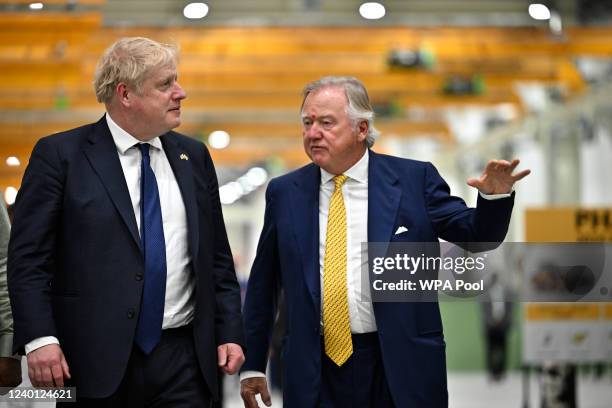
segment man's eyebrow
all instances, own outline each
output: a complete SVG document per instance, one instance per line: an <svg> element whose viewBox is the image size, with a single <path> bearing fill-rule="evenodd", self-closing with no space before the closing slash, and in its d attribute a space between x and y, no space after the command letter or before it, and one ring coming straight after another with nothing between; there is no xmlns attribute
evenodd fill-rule
<svg viewBox="0 0 612 408"><path fill-rule="evenodd" d="M170 74L162 78L162 79L158 82L163 83L169 80L176 80L178 79L178 75L176 73L174 74Z"/></svg>

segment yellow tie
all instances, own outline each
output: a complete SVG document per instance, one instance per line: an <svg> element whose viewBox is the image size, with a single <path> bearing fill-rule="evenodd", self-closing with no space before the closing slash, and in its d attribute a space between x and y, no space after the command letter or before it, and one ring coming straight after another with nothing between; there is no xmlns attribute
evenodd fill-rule
<svg viewBox="0 0 612 408"><path fill-rule="evenodd" d="M334 177L335 188L330 201L328 218L324 261L323 292L323 321L325 352L334 363L340 366L350 357L353 352L348 305L346 272L347 266L346 232L347 234L346 215L342 192L342 186L348 177L344 175L339 175Z"/></svg>

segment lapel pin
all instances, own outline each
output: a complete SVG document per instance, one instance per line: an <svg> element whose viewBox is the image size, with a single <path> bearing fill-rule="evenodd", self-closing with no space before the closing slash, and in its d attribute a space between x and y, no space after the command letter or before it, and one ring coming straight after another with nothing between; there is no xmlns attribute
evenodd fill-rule
<svg viewBox="0 0 612 408"><path fill-rule="evenodd" d="M188 156L186 154L182 153L180 156L180 159L183 160L189 160Z"/></svg>

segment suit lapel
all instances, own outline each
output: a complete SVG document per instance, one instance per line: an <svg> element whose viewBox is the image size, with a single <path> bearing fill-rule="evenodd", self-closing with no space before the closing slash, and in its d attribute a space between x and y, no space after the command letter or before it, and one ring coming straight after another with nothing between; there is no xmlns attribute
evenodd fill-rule
<svg viewBox="0 0 612 408"><path fill-rule="evenodd" d="M167 134L161 137L162 144L168 160L173 171L181 192L186 212L189 240L189 248L192 259L197 259L199 246L198 225L199 225L192 166L190 159L186 152L181 147L178 141L169 134Z"/></svg>
<svg viewBox="0 0 612 408"><path fill-rule="evenodd" d="M370 151L368 175L368 242L389 242L392 235L401 195L401 190L398 185L398 180L397 176L387 164L384 157Z"/></svg>
<svg viewBox="0 0 612 408"><path fill-rule="evenodd" d="M319 201L320 169L315 165L311 164L304 168L301 175L294 182L291 196L292 202L292 207L291 211L293 219L294 230L299 248L302 255L302 262L304 277L316 310L320 310L320 281L319 258Z"/></svg>
<svg viewBox="0 0 612 408"><path fill-rule="evenodd" d="M401 196L401 190L398 185L397 175L389 168L384 157L370 151L368 175L368 242L380 242L384 248L375 252L385 254L387 250L387 246L392 236L393 230ZM373 302L373 307L377 323L380 328L384 321L383 311L385 303ZM373 278L370 271L370 283ZM371 272L371 264L369 260L369 269Z"/></svg>
<svg viewBox="0 0 612 408"><path fill-rule="evenodd" d="M134 240L140 249L140 239L138 229L132 204L116 147L106 121L104 117L94 125L93 130L89 138L89 144L84 148L84 152L101 181L116 208Z"/></svg>
<svg viewBox="0 0 612 408"><path fill-rule="evenodd" d="M304 168L301 175L294 182L291 197L293 222L295 234L302 257L303 272L305 280L316 310L320 310L320 301L321 295L319 257L319 203L320 171L317 166L312 164ZM368 175L368 242L389 242L392 235L401 196L397 175L387 165L384 158L370 151Z"/></svg>

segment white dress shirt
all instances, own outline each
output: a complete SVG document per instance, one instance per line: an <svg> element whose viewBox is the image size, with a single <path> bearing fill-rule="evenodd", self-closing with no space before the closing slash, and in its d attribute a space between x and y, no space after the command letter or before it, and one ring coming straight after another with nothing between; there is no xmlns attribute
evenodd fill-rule
<svg viewBox="0 0 612 408"><path fill-rule="evenodd" d="M347 228L347 290L351 333L358 334L377 331L373 309L369 284L362 285L362 266L367 269L368 215L368 176L369 154L367 149L361 159L343 174L348 177L342 188L343 198L346 212ZM329 205L335 186L333 179L334 175L321 168L321 180L319 194L319 251L320 281L321 293L323 290L324 261ZM321 296L321 312L323 308L323 296Z"/></svg>
<svg viewBox="0 0 612 408"><path fill-rule="evenodd" d="M159 193L162 216L166 253L167 270L164 315L162 325L163 329L179 327L187 324L193 320L195 280L190 267L191 259L188 249L187 233L188 235L185 207L177 181L164 151L160 138L158 137L146 142L150 144L150 164L156 177ZM106 120L116 147L129 193L137 224L140 231L140 187L141 153L137 145L142 142L132 136L116 124L107 112ZM45 345L52 344L59 344L58 339L52 336L48 336L35 339L25 345L26 354Z"/></svg>

